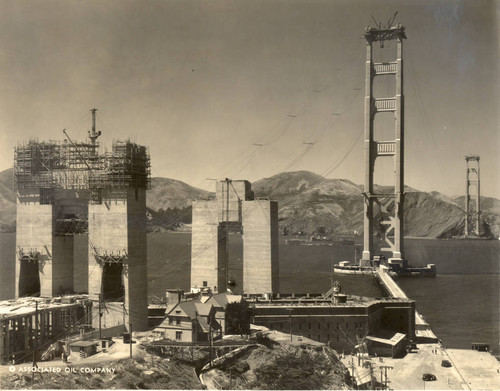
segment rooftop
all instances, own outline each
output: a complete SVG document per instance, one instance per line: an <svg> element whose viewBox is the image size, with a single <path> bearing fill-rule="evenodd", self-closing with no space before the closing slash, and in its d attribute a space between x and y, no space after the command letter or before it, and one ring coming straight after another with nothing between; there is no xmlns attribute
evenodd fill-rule
<svg viewBox="0 0 500 391"><path fill-rule="evenodd" d="M283 306L306 307L366 307L378 303L385 303L389 302L406 303L412 302L414 301L406 298L377 298L349 295L346 302L341 303L332 301L330 298L318 297L292 297L268 299L262 298L253 298L247 299L248 302L259 307L276 307Z"/></svg>
<svg viewBox="0 0 500 391"><path fill-rule="evenodd" d="M0 319L4 319L21 315L27 315L36 311L36 303L38 303L38 310L43 310L51 308L62 308L71 306L82 300L88 300L88 295L68 295L68 296L49 298L44 298L26 297L17 299L0 301Z"/></svg>

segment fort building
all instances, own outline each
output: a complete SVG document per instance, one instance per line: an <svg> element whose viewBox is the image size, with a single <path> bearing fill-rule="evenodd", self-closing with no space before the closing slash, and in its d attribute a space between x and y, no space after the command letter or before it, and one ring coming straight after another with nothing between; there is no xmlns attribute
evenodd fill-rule
<svg viewBox="0 0 500 391"><path fill-rule="evenodd" d="M253 324L264 326L270 329L292 334L291 338L303 337L324 343L337 351L349 354L353 352L362 353L361 349L366 349L367 353L394 357L404 355L408 341L415 339L415 301L397 298L370 298L341 295L328 295L294 294L290 295L261 296L255 295L246 298L253 311Z"/></svg>

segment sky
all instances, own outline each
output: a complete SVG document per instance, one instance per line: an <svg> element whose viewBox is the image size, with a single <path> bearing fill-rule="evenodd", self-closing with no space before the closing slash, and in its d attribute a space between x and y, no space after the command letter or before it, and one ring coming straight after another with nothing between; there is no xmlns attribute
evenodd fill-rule
<svg viewBox="0 0 500 391"><path fill-rule="evenodd" d="M213 180L226 178L256 180L285 171L309 170L329 178L343 178L363 184L364 69L365 53L364 28L393 18L405 26L408 39L404 41L405 144L405 184L422 191L438 191L454 197L465 193L465 155L476 154L481 158L481 195L500 198L499 65L498 21L500 16L500 2L481 0L414 0L410 1L312 0L96 0L0 0L0 171L13 165L13 150L17 144L32 138L62 140L64 128L73 140L84 140L90 127L90 108L97 108L97 128L104 133L98 141L109 146L114 139L128 139L150 147L152 175L182 180L193 186L213 190ZM376 139L394 139L391 114L378 114L375 123ZM392 183L391 160L377 160L375 181L380 184ZM393 43L375 48L375 61L393 61L395 54ZM375 92L379 97L392 95L393 80L386 77L375 82Z"/></svg>

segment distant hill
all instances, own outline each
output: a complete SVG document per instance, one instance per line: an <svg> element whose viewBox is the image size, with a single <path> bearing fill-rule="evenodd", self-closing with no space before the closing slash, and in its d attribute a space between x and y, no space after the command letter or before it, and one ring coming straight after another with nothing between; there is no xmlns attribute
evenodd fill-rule
<svg viewBox="0 0 500 391"><path fill-rule="evenodd" d="M152 178L152 187L147 193L148 223L149 230L159 230L176 228L181 223L190 223L191 219L191 204L192 200L210 198L214 193L193 187L179 180L164 178ZM9 169L4 171L0 172L0 232L11 232L15 230L16 218L16 198L13 183L13 169Z"/></svg>
<svg viewBox="0 0 500 391"><path fill-rule="evenodd" d="M11 232L15 230L16 220L16 196L14 191L13 168L0 172L0 232Z"/></svg>
<svg viewBox="0 0 500 391"><path fill-rule="evenodd" d="M362 187L344 179L327 179L307 171L286 172L255 182L252 187L257 197L267 197L279 201L279 220L282 231L285 227L290 232L341 234L363 233L363 204ZM437 192L427 193L405 186L405 236L443 238L463 234L464 226L464 212L459 201ZM482 231L496 236L500 235L500 200L485 197L483 212ZM393 193L393 188L386 186L375 186L375 192L384 194ZM380 221L380 208L375 205L375 217Z"/></svg>
<svg viewBox="0 0 500 391"><path fill-rule="evenodd" d="M279 202L279 223L282 230L286 228L291 233L301 231L308 234L320 233L329 234L350 234L363 232L363 203L362 186L345 179L328 179L308 171L285 172L256 182L251 185L256 197L267 197ZM464 226L464 197L453 198L437 192L425 193L409 187L405 187L405 235L419 237L443 238L463 234ZM148 230L153 231L188 228L191 221L191 200L213 198L213 193L193 187L181 181L167 178L152 178L152 186L147 195ZM0 172L0 232L15 231L15 194L13 190L13 180L12 169ZM498 237L500 233L500 200L488 197L481 197L482 213L481 226L482 232ZM385 186L374 186L377 193L392 193L392 188ZM375 206L376 219L380 220L381 215L379 206Z"/></svg>
<svg viewBox="0 0 500 391"><path fill-rule="evenodd" d="M500 233L500 200L490 197L481 197L480 203L482 226L482 230L489 230L494 237L499 237ZM465 196L455 197L454 201L459 207L465 210Z"/></svg>
<svg viewBox="0 0 500 391"><path fill-rule="evenodd" d="M173 179L156 177L151 179L151 188L147 194L147 207L156 211L169 208L177 208L179 209L191 206L192 200L206 199L215 195L213 193L193 187L181 181Z"/></svg>

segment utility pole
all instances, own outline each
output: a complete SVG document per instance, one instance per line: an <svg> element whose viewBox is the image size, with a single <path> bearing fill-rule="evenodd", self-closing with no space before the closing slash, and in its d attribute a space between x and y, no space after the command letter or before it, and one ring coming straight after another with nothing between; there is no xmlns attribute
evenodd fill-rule
<svg viewBox="0 0 500 391"><path fill-rule="evenodd" d="M102 316L101 305L101 294L100 292L98 297L99 299L99 332L99 338L102 339L102 331L101 320Z"/></svg>
<svg viewBox="0 0 500 391"><path fill-rule="evenodd" d="M229 198L230 200L229 193L229 187L231 183L231 181L229 178L225 178L226 186L226 217L225 236L226 254L225 259L226 257L225 272L225 284L226 290L227 292L227 287L229 283Z"/></svg>
<svg viewBox="0 0 500 391"><path fill-rule="evenodd" d="M210 367L212 367L212 331L211 322L209 322L209 353Z"/></svg>
<svg viewBox="0 0 500 391"><path fill-rule="evenodd" d="M290 342L294 341L293 340L292 327L292 313L293 309L291 308L288 309L289 313L289 324L290 338Z"/></svg>
<svg viewBox="0 0 500 391"><path fill-rule="evenodd" d="M352 357L351 360L351 365L350 365L352 372L352 376L354 383L356 387L356 389L358 388L357 385L357 383L355 371L355 365Z"/></svg>
<svg viewBox="0 0 500 391"><path fill-rule="evenodd" d="M130 358L132 358L132 324L133 323L129 322L129 326L130 340L129 339L130 345Z"/></svg>
<svg viewBox="0 0 500 391"><path fill-rule="evenodd" d="M374 385L373 376L374 371L373 367L369 361L368 365L369 363L370 375L370 383L371 389L374 389Z"/></svg>
<svg viewBox="0 0 500 391"><path fill-rule="evenodd" d="M32 366L33 368L37 367L36 357L37 353L37 349L38 331L38 301L36 301L35 314L35 330L34 339L33 358L33 362ZM32 375L32 383L34 380L34 374L35 372L33 370Z"/></svg>
<svg viewBox="0 0 500 391"><path fill-rule="evenodd" d="M382 373L382 369L384 370L385 374L385 379L384 383L386 390L388 387L388 383L389 383L387 374L387 370L390 369L392 370L394 368L391 366L382 366L380 367L381 371L381 375ZM381 380L382 382L382 378L381 376Z"/></svg>

